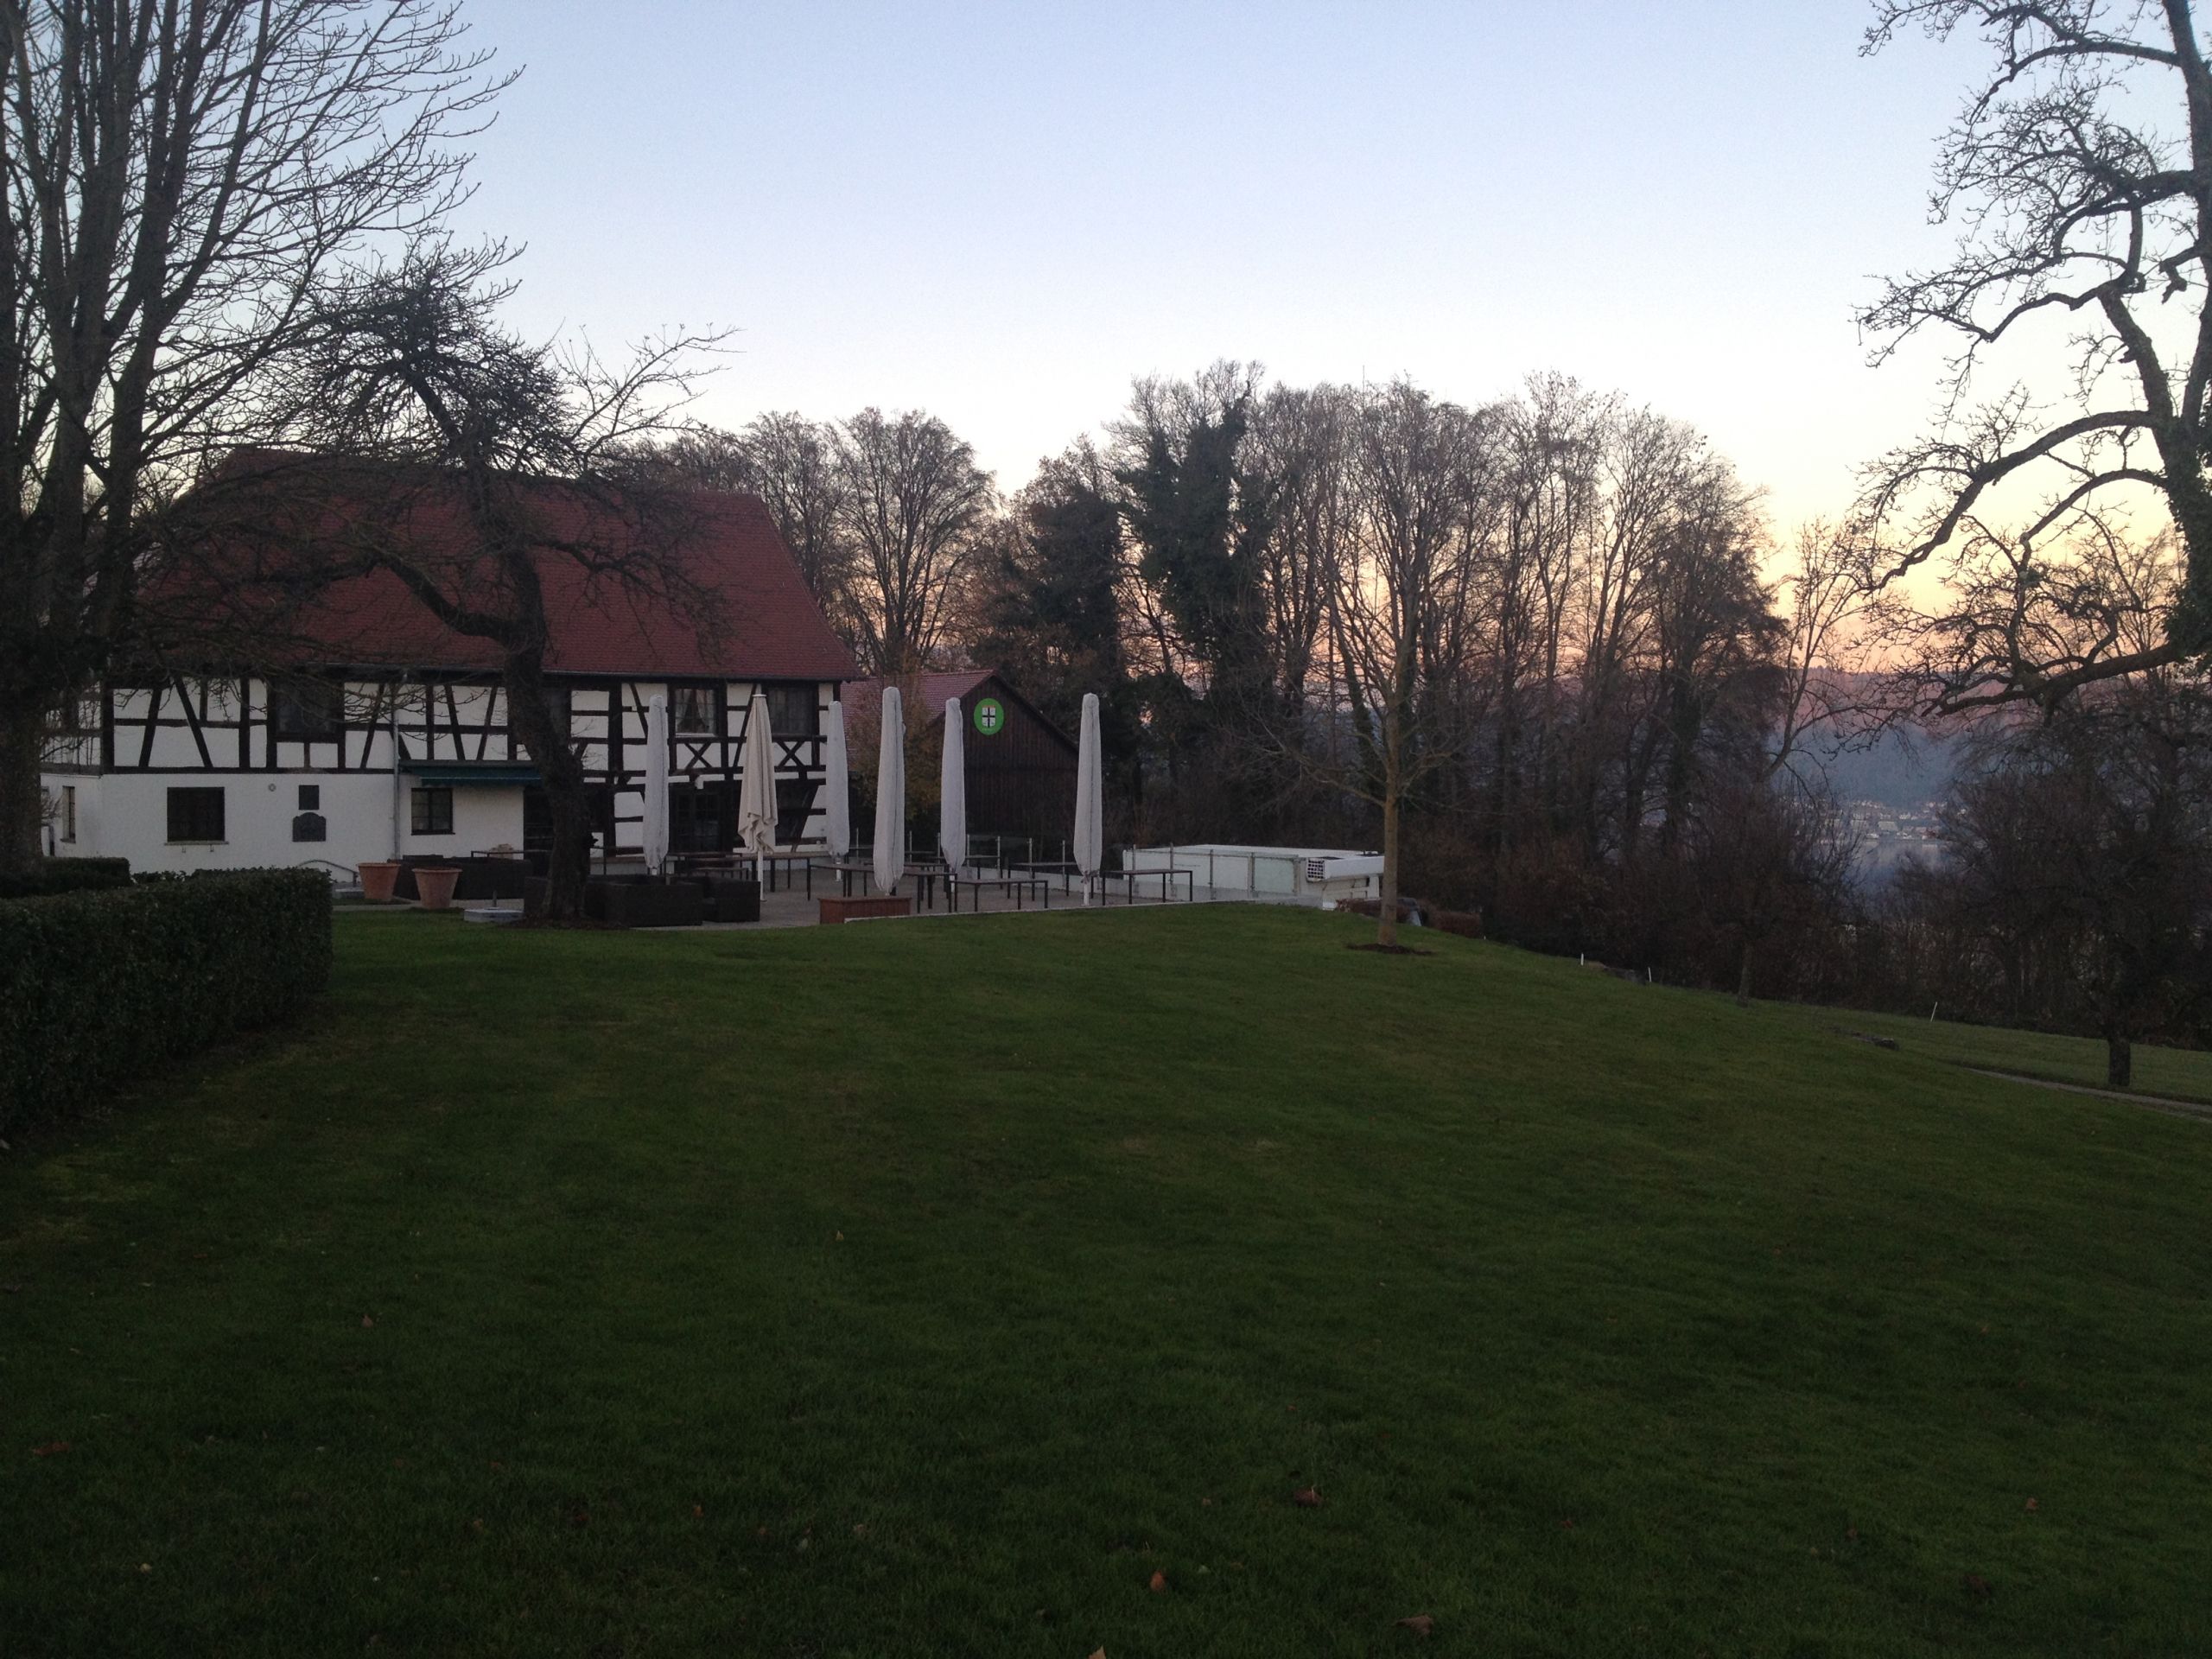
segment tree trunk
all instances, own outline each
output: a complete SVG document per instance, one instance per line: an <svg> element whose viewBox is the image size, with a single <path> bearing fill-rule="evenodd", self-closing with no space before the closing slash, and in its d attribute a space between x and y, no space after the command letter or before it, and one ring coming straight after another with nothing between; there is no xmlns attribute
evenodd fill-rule
<svg viewBox="0 0 2212 1659"><path fill-rule="evenodd" d="M2107 1049L2107 1086L2118 1090L2126 1090L2132 1088L2132 1045L2130 1038L2125 1033L2108 1028L2106 1036Z"/></svg>
<svg viewBox="0 0 2212 1659"><path fill-rule="evenodd" d="M0 874L22 874L32 868L41 856L44 803L40 774L44 751L45 716L41 709L0 708Z"/></svg>
<svg viewBox="0 0 2212 1659"><path fill-rule="evenodd" d="M1401 809L1394 779L1391 785L1386 788L1383 804L1383 865L1377 934L1377 944L1387 949L1397 946L1399 888L1399 830Z"/></svg>
<svg viewBox="0 0 2212 1659"><path fill-rule="evenodd" d="M507 697L509 724L537 767L551 822L552 843L549 855L545 920L562 924L582 920L592 829L582 766L566 732L556 729L540 653L524 651L507 653L502 677Z"/></svg>
<svg viewBox="0 0 2212 1659"><path fill-rule="evenodd" d="M582 918L584 888L588 875L593 830L589 820L588 802L579 781L567 787L547 787L547 799L552 830L552 846L549 855L546 919L570 924ZM541 767L541 779L550 776Z"/></svg>
<svg viewBox="0 0 2212 1659"><path fill-rule="evenodd" d="M1751 999L1753 949L1751 939L1747 936L1744 940L1740 958L1738 980L1735 1000L1738 1007L1746 1008L1750 1007Z"/></svg>

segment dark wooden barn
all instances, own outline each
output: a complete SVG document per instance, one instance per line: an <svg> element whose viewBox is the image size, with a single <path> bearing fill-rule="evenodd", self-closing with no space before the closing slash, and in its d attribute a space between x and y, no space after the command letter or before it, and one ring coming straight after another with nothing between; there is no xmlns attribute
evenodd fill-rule
<svg viewBox="0 0 2212 1659"><path fill-rule="evenodd" d="M1035 856L1053 856L1072 832L1077 758L1077 743L1047 719L995 670L975 669L923 674L900 683L906 709L908 774L934 776L941 753L946 701L959 697L964 722L968 824L971 836L997 836L1034 842ZM874 679L847 683L842 699L871 732L885 682Z"/></svg>

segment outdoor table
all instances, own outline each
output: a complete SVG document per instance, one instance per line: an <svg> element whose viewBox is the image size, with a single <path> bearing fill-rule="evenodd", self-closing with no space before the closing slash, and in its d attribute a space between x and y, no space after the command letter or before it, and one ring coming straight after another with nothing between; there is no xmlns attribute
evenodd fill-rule
<svg viewBox="0 0 2212 1659"><path fill-rule="evenodd" d="M1019 909L1022 908L1025 894L1037 898L1044 907L1049 909L1050 887L1045 877L1033 874L993 876L948 874L951 909L957 912L958 891L963 885L975 890L976 897L971 905L971 912L979 912L981 890L988 887L1007 893Z"/></svg>
<svg viewBox="0 0 2212 1659"><path fill-rule="evenodd" d="M874 868L872 860L849 859L822 859L816 867L827 872L835 873L839 878L841 896L851 897L853 889L853 878L856 875L865 878L872 877Z"/></svg>
<svg viewBox="0 0 2212 1659"><path fill-rule="evenodd" d="M776 874L780 867L785 871L785 885L787 888L791 884L788 871L791 866L798 865L804 872L806 897L811 898L811 877L816 855L808 853L791 852L771 852L760 856L767 877L766 887L770 890L774 888Z"/></svg>
<svg viewBox="0 0 2212 1659"><path fill-rule="evenodd" d="M902 875L915 880L920 902L934 910L938 881L950 875L949 868L940 862L932 861L925 863L909 863L903 867Z"/></svg>
<svg viewBox="0 0 2212 1659"><path fill-rule="evenodd" d="M1161 903L1171 902L1174 877L1184 878L1186 901L1195 902L1195 872L1192 868L1163 867L1159 868L1125 869L1118 873L1118 878L1125 884L1125 903L1132 904L1135 901L1137 883L1141 879L1156 876L1161 878Z"/></svg>
<svg viewBox="0 0 2212 1659"><path fill-rule="evenodd" d="M1054 877L1059 878L1063 893L1074 891L1074 879L1079 873L1079 867L1071 861L1020 861L1008 863L1006 873L1014 875L1033 875L1040 880L1048 880Z"/></svg>

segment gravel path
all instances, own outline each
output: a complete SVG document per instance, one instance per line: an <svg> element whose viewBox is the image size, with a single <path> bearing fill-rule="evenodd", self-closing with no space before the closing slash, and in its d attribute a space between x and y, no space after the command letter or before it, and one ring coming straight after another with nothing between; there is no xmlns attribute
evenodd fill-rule
<svg viewBox="0 0 2212 1659"><path fill-rule="evenodd" d="M2171 1115L2212 1122L2212 1104L2067 1083L2009 1071L1970 1066L1964 1068L1980 1074L2019 1084L2126 1102Z"/></svg>

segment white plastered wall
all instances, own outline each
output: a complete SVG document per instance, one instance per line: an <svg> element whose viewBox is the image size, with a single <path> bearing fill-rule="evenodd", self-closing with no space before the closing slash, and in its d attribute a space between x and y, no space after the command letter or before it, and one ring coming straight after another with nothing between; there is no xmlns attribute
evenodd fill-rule
<svg viewBox="0 0 2212 1659"><path fill-rule="evenodd" d="M321 862L355 870L362 861L393 857L393 785L391 773L173 772L48 775L49 791L72 785L77 791L77 840L54 847L62 856L126 856L136 871L173 871L287 866ZM397 851L405 855L467 855L504 844L519 848L523 836L522 789L518 785L454 787L454 833L419 836L411 832L410 792L416 780L402 772ZM220 842L168 842L168 789L220 787L225 792L225 839ZM293 841L292 831L302 785L317 788L327 837L321 842Z"/></svg>

